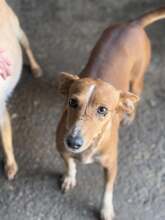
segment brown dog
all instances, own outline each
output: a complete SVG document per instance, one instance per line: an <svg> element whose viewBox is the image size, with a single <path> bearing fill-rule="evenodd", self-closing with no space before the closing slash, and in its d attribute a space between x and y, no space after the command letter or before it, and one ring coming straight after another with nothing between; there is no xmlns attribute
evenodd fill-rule
<svg viewBox="0 0 165 220"><path fill-rule="evenodd" d="M106 183L102 206L101 215L103 220L111 220L114 215L112 199L114 182L116 177L117 169L117 154L118 132L119 126L124 114L127 114L132 120L134 113L136 104L142 91L144 74L150 60L151 53L150 42L144 29L146 26L157 20L165 17L165 7L149 13L135 20L125 24L116 25L108 27L103 33L92 52L88 62L86 66L79 76L63 73L61 74L60 85L61 93L67 96L63 114L58 126L56 135L57 147L67 166L67 171L61 188L66 191L72 188L76 185L76 168L75 159L79 159L84 163L89 163L97 160L103 167L105 171L105 177Z"/></svg>
<svg viewBox="0 0 165 220"><path fill-rule="evenodd" d="M21 46L23 47L29 59L32 72L36 77L41 76L42 72L40 67L36 61L33 54L28 40L24 32L20 26L18 19L14 13L5 0L0 0L0 77L0 126L3 145L4 152L5 156L5 170L6 174L9 179L13 179L17 171L17 164L14 157L12 139L12 130L11 126L10 117L6 107L6 103L9 97L12 93L20 78L22 69L22 55Z"/></svg>

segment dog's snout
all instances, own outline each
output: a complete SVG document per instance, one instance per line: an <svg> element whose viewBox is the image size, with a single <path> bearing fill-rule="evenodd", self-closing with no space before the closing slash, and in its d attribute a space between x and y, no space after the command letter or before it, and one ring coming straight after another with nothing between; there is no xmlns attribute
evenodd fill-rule
<svg viewBox="0 0 165 220"><path fill-rule="evenodd" d="M81 136L79 135L74 136L70 135L69 135L66 141L67 141L67 143L68 147L69 147L75 150L79 149L83 144L84 141L83 140Z"/></svg>

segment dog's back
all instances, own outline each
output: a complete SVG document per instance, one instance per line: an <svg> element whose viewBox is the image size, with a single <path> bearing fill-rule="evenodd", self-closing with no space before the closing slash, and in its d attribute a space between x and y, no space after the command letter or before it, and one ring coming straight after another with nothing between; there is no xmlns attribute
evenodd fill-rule
<svg viewBox="0 0 165 220"><path fill-rule="evenodd" d="M128 91L129 87L129 82L130 74L137 65L138 67L138 72L142 66L144 70L145 69L144 65L147 65L149 57L148 56L146 61L146 52L149 53L150 49L148 42L148 38L143 28L137 24L121 24L108 27L103 33L92 52L88 62L86 66L81 75L82 77L90 75L91 78L97 79L99 78L103 80L112 84L116 88L124 91Z"/></svg>
<svg viewBox="0 0 165 220"><path fill-rule="evenodd" d="M121 24L110 26L105 30L93 49L88 62L84 69L80 75L82 77L90 77L94 79L98 79L99 78L111 84L116 88L124 91L128 91L130 87L130 83L134 84L132 92L138 95L142 94L141 93L142 87L142 82L145 72L150 61L151 51L150 42L146 32L145 32L144 28L156 21L165 18L165 7L149 12L139 18L129 22Z"/></svg>

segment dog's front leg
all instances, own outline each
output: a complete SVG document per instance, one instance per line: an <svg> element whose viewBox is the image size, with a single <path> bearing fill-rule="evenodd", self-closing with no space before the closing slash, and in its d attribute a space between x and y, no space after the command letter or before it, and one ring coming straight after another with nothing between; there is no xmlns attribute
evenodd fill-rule
<svg viewBox="0 0 165 220"><path fill-rule="evenodd" d="M69 191L69 190L74 188L76 185L76 164L73 158L67 155L63 155L64 160L66 165L67 171L66 169L66 174L65 174L62 186L62 190L65 192Z"/></svg>
<svg viewBox="0 0 165 220"><path fill-rule="evenodd" d="M115 214L114 215L113 200L113 188L116 176L117 171L117 167L116 163L112 166L104 168L105 175L105 179L106 183L105 188L103 199L102 205L101 216L102 220L112 220Z"/></svg>
<svg viewBox="0 0 165 220"><path fill-rule="evenodd" d="M16 174L18 169L17 164L15 160L13 149L12 138L12 132L10 118L9 114L6 108L3 118L3 119L1 123L1 133L3 145L5 157L5 171L7 176L10 180L14 178Z"/></svg>

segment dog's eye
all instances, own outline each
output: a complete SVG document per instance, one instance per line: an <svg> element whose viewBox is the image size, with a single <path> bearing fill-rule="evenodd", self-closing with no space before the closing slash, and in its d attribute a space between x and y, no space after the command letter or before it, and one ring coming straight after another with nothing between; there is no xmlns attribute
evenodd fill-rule
<svg viewBox="0 0 165 220"><path fill-rule="evenodd" d="M108 109L107 108L103 106L99 106L97 109L97 113L104 116L108 113Z"/></svg>
<svg viewBox="0 0 165 220"><path fill-rule="evenodd" d="M78 103L77 99L71 98L69 100L69 106L73 108L77 108L78 107Z"/></svg>

